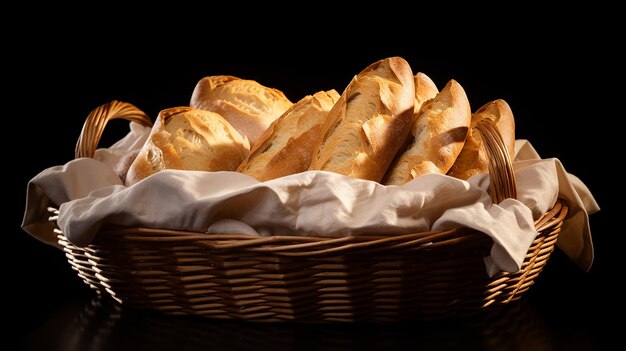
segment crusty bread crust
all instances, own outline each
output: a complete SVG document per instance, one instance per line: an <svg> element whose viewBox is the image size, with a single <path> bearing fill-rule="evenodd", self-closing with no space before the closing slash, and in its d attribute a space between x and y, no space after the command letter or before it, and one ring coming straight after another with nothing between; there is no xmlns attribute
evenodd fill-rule
<svg viewBox="0 0 626 351"><path fill-rule="evenodd" d="M274 120L284 113L293 103L279 90L266 87L252 80L246 80L231 76L210 76L202 79L198 82L191 97L190 106L194 108L215 112L220 114L241 134L248 139L251 145L255 144L260 136Z"/></svg>
<svg viewBox="0 0 626 351"><path fill-rule="evenodd" d="M248 154L249 146L246 140L223 118L217 113L185 107L177 107L161 111L146 142L131 165L126 176L126 184L131 185L148 176L165 169L195 170L212 171L230 171L235 170Z"/></svg>
<svg viewBox="0 0 626 351"><path fill-rule="evenodd" d="M329 112L339 98L339 94L334 90L319 92L311 96L306 96L295 104L280 117L272 123L268 129L263 133L251 151L248 157L239 167L237 171L254 177L260 181L264 181L305 171L309 168L313 149L321 135L323 127Z"/></svg>
<svg viewBox="0 0 626 351"><path fill-rule="evenodd" d="M417 72L414 77L415 89L415 96L414 117L417 118L419 111L424 103L429 100L434 98L439 92L439 91L435 83L425 74L421 72Z"/></svg>
<svg viewBox="0 0 626 351"><path fill-rule="evenodd" d="M483 144L483 140L479 131L477 131L476 126L480 120L487 118L491 119L496 125L503 139L512 161L514 155L515 133L515 124L513 114L510 107L504 100L499 99L491 102L484 105L472 115L471 126L463 148L452 167L447 174L454 177L465 180L474 175L488 172L489 160Z"/></svg>
<svg viewBox="0 0 626 351"><path fill-rule="evenodd" d="M401 185L421 175L429 173L437 173L444 174L448 171L455 161L462 148L470 125L471 113L470 105L464 90L456 81L451 80L435 98L424 103L411 130L407 143L407 149L398 155L385 176L383 183L387 185Z"/></svg>
<svg viewBox="0 0 626 351"><path fill-rule="evenodd" d="M377 62L367 67L352 80L330 112L326 122L322 136L314 150L310 170L321 170L334 172L357 178L366 179L380 182L388 166L406 138L413 116L413 110L415 99L414 76L408 63L400 57L391 57Z"/></svg>

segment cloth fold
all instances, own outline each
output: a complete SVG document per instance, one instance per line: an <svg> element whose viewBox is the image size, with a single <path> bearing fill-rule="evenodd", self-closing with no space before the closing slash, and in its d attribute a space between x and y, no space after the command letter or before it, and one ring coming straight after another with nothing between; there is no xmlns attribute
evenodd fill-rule
<svg viewBox="0 0 626 351"><path fill-rule="evenodd" d="M462 226L476 229L492 237L494 241L490 256L485 258L487 272L492 275L500 271L515 271L519 269L530 245L536 236L534 220L552 208L558 198L564 199L571 209L557 244L583 269L588 270L593 260L593 249L587 214L599 209L590 192L579 179L567 173L558 159L542 159L526 140L517 140L515 169L518 182L518 199L508 199L499 204L492 203L487 191L489 184L488 174L478 175L464 181L443 175L431 174L420 177L402 186L384 186L377 183L320 171L311 171L263 182L239 173L166 170L149 177L130 187L125 186L113 170L118 160L126 154L140 149L149 132L148 128L131 123L131 133L110 148L97 150L94 159L81 158L43 171L29 182L27 190L27 204L22 227L30 234L52 245L57 244L48 221L47 205L59 205L58 225L70 241L77 246L89 245L103 225L136 226L214 233L237 233L255 235L304 235L334 237L374 234L392 235L452 228Z"/></svg>

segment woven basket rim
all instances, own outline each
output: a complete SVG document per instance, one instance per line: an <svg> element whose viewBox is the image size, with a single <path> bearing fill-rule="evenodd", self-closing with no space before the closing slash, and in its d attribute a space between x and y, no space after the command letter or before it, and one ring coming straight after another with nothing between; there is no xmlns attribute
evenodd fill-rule
<svg viewBox="0 0 626 351"><path fill-rule="evenodd" d="M409 242L413 245L443 240L460 242L476 239L476 234L487 236L479 231L464 227L460 227L444 230L435 230L403 234L375 235L370 234L336 237L301 235L290 235L262 236L250 234L217 234L171 229L140 227L129 227L125 228L103 228L91 246L96 246L103 241L116 241L130 243L151 243L172 244L190 242L203 242L203 246L217 250L240 249L246 247L261 247L255 250L261 252L271 251L275 253L283 253L296 251L299 256L325 254L348 250L354 250L383 245L389 245L400 244ZM561 223L568 214L568 207L559 199L551 209L534 222L537 232L549 229ZM333 249L314 249L331 245ZM62 232L57 230L58 236L63 236ZM55 214L59 211L50 208Z"/></svg>

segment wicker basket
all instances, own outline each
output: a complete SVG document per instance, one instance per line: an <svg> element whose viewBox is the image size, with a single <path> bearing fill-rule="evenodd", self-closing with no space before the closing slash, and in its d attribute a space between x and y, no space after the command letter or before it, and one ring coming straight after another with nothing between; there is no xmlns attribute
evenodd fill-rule
<svg viewBox="0 0 626 351"><path fill-rule="evenodd" d="M517 300L528 290L550 257L567 211L565 203L557 202L556 206L535 223L538 235L529 249L521 269L513 273L501 273L491 278L486 274L483 258L489 254L492 241L487 235L467 228L389 236L372 234L367 236L335 238L292 236L261 237L241 234L217 235L152 228L109 228L102 230L95 241L87 247L76 247L57 229L58 238L72 267L88 285L99 292L105 292L124 305L157 310L171 314L189 314L207 317L261 321L387 321L439 319L454 315L474 313L490 306ZM115 101L93 110L85 124L76 148L76 157L92 157L107 122L115 118L124 118L150 126L150 119L132 105ZM515 183L510 158L493 122L480 125L490 156L491 194L496 203L515 195Z"/></svg>

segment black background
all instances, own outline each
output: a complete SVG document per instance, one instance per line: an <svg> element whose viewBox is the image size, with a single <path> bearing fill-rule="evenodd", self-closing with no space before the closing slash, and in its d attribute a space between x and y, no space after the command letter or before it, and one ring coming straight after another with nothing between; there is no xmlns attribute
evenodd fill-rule
<svg viewBox="0 0 626 351"><path fill-rule="evenodd" d="M193 28L194 32L211 29L217 35L175 36L162 29L128 28L124 18L118 18L117 30L105 34L83 33L89 22L68 26L40 26L38 36L14 40L6 71L10 93L4 97L11 129L4 132L10 166L5 164L10 196L5 203L9 209L4 256L5 321L10 324L7 342L33 349L51 349L60 344L68 345L68 335L97 342L97 333L117 349L145 346L158 350L159 346L193 349L197 347L243 348L256 345L287 349L292 347L333 349L400 346L429 349L596 349L610 344L615 335L607 316L620 318L621 294L616 285L616 270L623 240L614 199L620 198L612 168L622 156L617 144L623 117L623 103L613 97L611 86L618 78L616 51L596 38L613 33L609 27L591 33L579 21L532 31L503 29L517 26L511 22L470 32L471 25L450 35L439 33L440 27L421 28L419 21L406 31L433 34L399 37L397 28L377 28L378 36L355 34L353 26L333 27L318 24L291 41L277 31L289 31L293 23L268 27L246 36L228 33L230 28L210 23ZM88 111L114 99L130 102L147 112L153 120L160 109L187 104L196 82L206 75L228 74L256 80L262 84L280 89L294 102L304 95L333 88L341 92L353 76L370 63L389 56L403 56L415 70L428 74L441 89L449 79L455 79L465 88L473 108L500 97L509 102L516 117L517 138L529 139L543 157L559 157L568 171L580 177L592 191L603 210L590 218L597 259L589 273L582 272L558 250L523 302L497 314L441 323L377 327L366 325L322 327L266 326L174 318L123 310L105 301L93 301L94 296L71 271L62 253L31 238L20 229L27 181L45 168L64 163L73 158L73 149ZM103 141L104 147L127 133L126 122L111 122ZM125 316L122 322L110 326L120 313Z"/></svg>

